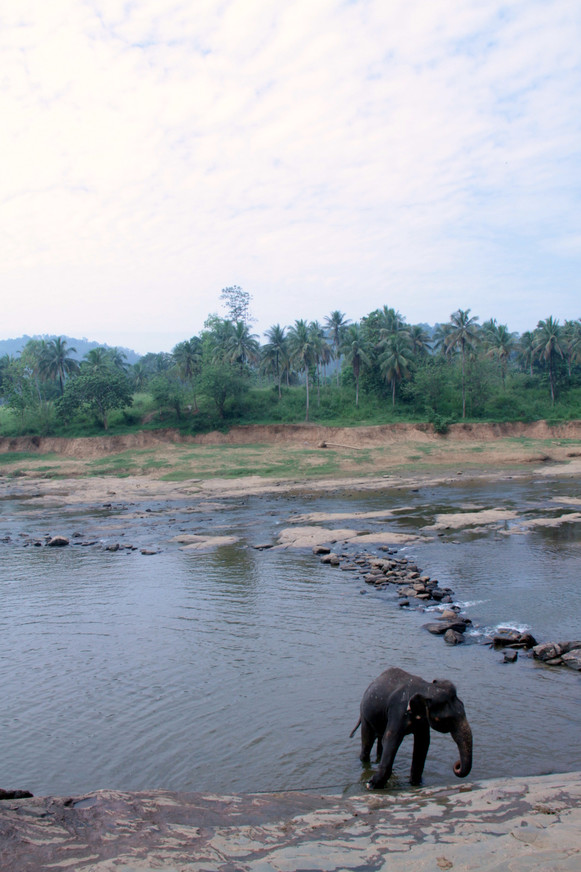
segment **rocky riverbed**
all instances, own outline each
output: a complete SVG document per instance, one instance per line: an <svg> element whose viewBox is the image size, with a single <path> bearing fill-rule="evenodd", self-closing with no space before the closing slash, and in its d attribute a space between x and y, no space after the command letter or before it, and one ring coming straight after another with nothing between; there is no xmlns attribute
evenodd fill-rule
<svg viewBox="0 0 581 872"><path fill-rule="evenodd" d="M397 550L386 546L379 546L386 556L361 551L355 554L333 549L329 545L315 544L312 549L323 563L362 578L366 584L380 590L392 587L397 591L400 608L424 610L428 607L433 618L422 627L433 635L441 636L447 644L457 645L465 642L466 632L472 625L471 618L461 613L460 607L454 604L454 589L440 586L438 580L422 573L418 566L407 558L397 556ZM538 643L532 633L516 631L509 628L501 628L493 634L479 636L479 641L496 650L504 650L504 662L516 662L519 649L530 651L534 658L550 666L565 666L581 672L581 640ZM282 531L280 538L283 543L289 540L289 531Z"/></svg>

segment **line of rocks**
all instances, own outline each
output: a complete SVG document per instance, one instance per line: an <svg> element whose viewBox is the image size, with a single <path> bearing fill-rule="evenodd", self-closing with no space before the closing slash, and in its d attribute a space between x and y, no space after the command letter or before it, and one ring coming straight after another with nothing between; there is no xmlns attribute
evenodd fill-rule
<svg viewBox="0 0 581 872"><path fill-rule="evenodd" d="M453 605L454 591L448 587L440 587L438 581L422 573L416 564L404 557L395 557L397 550L382 546L379 550L386 552L387 556L383 557L360 553L355 556L333 552L330 547L323 545L315 545L312 550L320 559L322 563L337 567L344 571L359 572L366 584L380 590L393 585L397 588L397 594L400 599L399 606L403 608L411 606L412 601L416 601L418 606L423 607L430 603L447 606L437 620L424 624L424 629L434 635L443 636L445 642L454 645L464 642L464 633L472 623L470 619L459 614L459 608Z"/></svg>
<svg viewBox="0 0 581 872"><path fill-rule="evenodd" d="M33 537L26 537L22 545L24 547L40 547L63 548L71 545L84 547L99 546L104 550L109 552L128 551L135 551L139 550L141 554L146 556L153 555L160 553L160 549L139 548L138 546L132 544L115 542L104 546L101 541L96 539L88 540L83 539L81 533L74 533L72 537L75 541L71 543L71 539L63 535L57 535L53 536L48 534L43 538ZM1 541L6 544L14 542L10 536L4 536Z"/></svg>
<svg viewBox="0 0 581 872"><path fill-rule="evenodd" d="M459 607L453 605L454 591L448 587L440 587L438 581L422 573L414 562L404 557L396 557L397 550L382 545L379 550L385 552L387 556L383 557L361 553L354 555L333 552L327 545L316 545L312 550L322 563L337 567L343 571L358 573L368 585L380 590L393 586L397 587L400 608L411 607L414 601L420 609L429 603L447 606L435 620L422 626L433 635L443 636L445 642L451 645L460 644L465 641L465 632L472 622L468 617L461 615ZM493 636L485 637L482 641L495 650L502 650L504 663L517 662L519 649L530 652L534 658L550 666L564 666L581 671L581 641L539 643L530 632L523 632L509 628L500 628Z"/></svg>

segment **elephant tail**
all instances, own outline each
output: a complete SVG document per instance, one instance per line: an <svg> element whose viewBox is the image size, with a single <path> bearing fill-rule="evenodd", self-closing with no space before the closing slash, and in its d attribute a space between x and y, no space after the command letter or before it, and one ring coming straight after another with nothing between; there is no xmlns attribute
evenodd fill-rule
<svg viewBox="0 0 581 872"><path fill-rule="evenodd" d="M361 717L360 717L356 725L353 729L350 734L350 738L352 738L354 736L358 729L361 723Z"/></svg>

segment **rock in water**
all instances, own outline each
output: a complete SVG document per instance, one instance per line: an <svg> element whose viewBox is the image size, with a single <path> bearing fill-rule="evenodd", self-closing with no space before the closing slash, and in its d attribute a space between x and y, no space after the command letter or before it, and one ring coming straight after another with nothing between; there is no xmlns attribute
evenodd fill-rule
<svg viewBox="0 0 581 872"><path fill-rule="evenodd" d="M454 645L464 643L465 640L463 634L453 629L448 629L444 635L444 640L447 644Z"/></svg>
<svg viewBox="0 0 581 872"><path fill-rule="evenodd" d="M50 547L63 547L69 545L69 539L64 536L57 535L51 538L46 544Z"/></svg>
<svg viewBox="0 0 581 872"><path fill-rule="evenodd" d="M573 649L573 650L562 655L562 660L564 664L568 667L576 670L581 672L581 648Z"/></svg>

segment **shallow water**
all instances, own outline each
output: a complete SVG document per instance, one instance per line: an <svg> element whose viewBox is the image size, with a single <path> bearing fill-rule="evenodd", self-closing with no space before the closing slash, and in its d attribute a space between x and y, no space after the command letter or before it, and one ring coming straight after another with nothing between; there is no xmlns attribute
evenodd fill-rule
<svg viewBox="0 0 581 872"><path fill-rule="evenodd" d="M543 667L522 654L515 665L502 664L502 655L477 642L486 630L503 624L529 628L540 641L581 637L581 523L514 533L515 522L483 530L425 531L437 515L462 508L516 508L520 520L579 509L566 501L579 495L575 481L570 480L506 481L490 485L459 484L415 490L392 489L377 493L256 497L210 505L150 503L146 506L119 504L94 510L59 505L59 501L0 500L0 554L0 690L2 696L0 742L1 786L25 787L36 793L77 793L98 788L236 791L271 791L312 788L350 792L362 790L370 772L358 762L358 738L349 739L364 688L382 669L395 664L428 678L451 677L464 701L475 738L473 778L581 770L578 727L581 710L581 676L572 670ZM427 614L398 608L395 590L373 591L356 575L323 565L308 551L256 550L250 546L272 541L295 513L396 510L393 520L355 520L322 525L423 533L425 540L398 549L444 586L451 586L476 627L470 644L452 647L421 629ZM457 782L451 770L457 751L450 737L433 733L423 781L427 784ZM179 532L239 535L239 544L204 552L186 552L170 539ZM30 536L82 533L65 549L25 546ZM407 738L396 760L394 785L405 786L411 758L411 740ZM137 550L103 551L103 545L114 542L162 551L146 557Z"/></svg>

